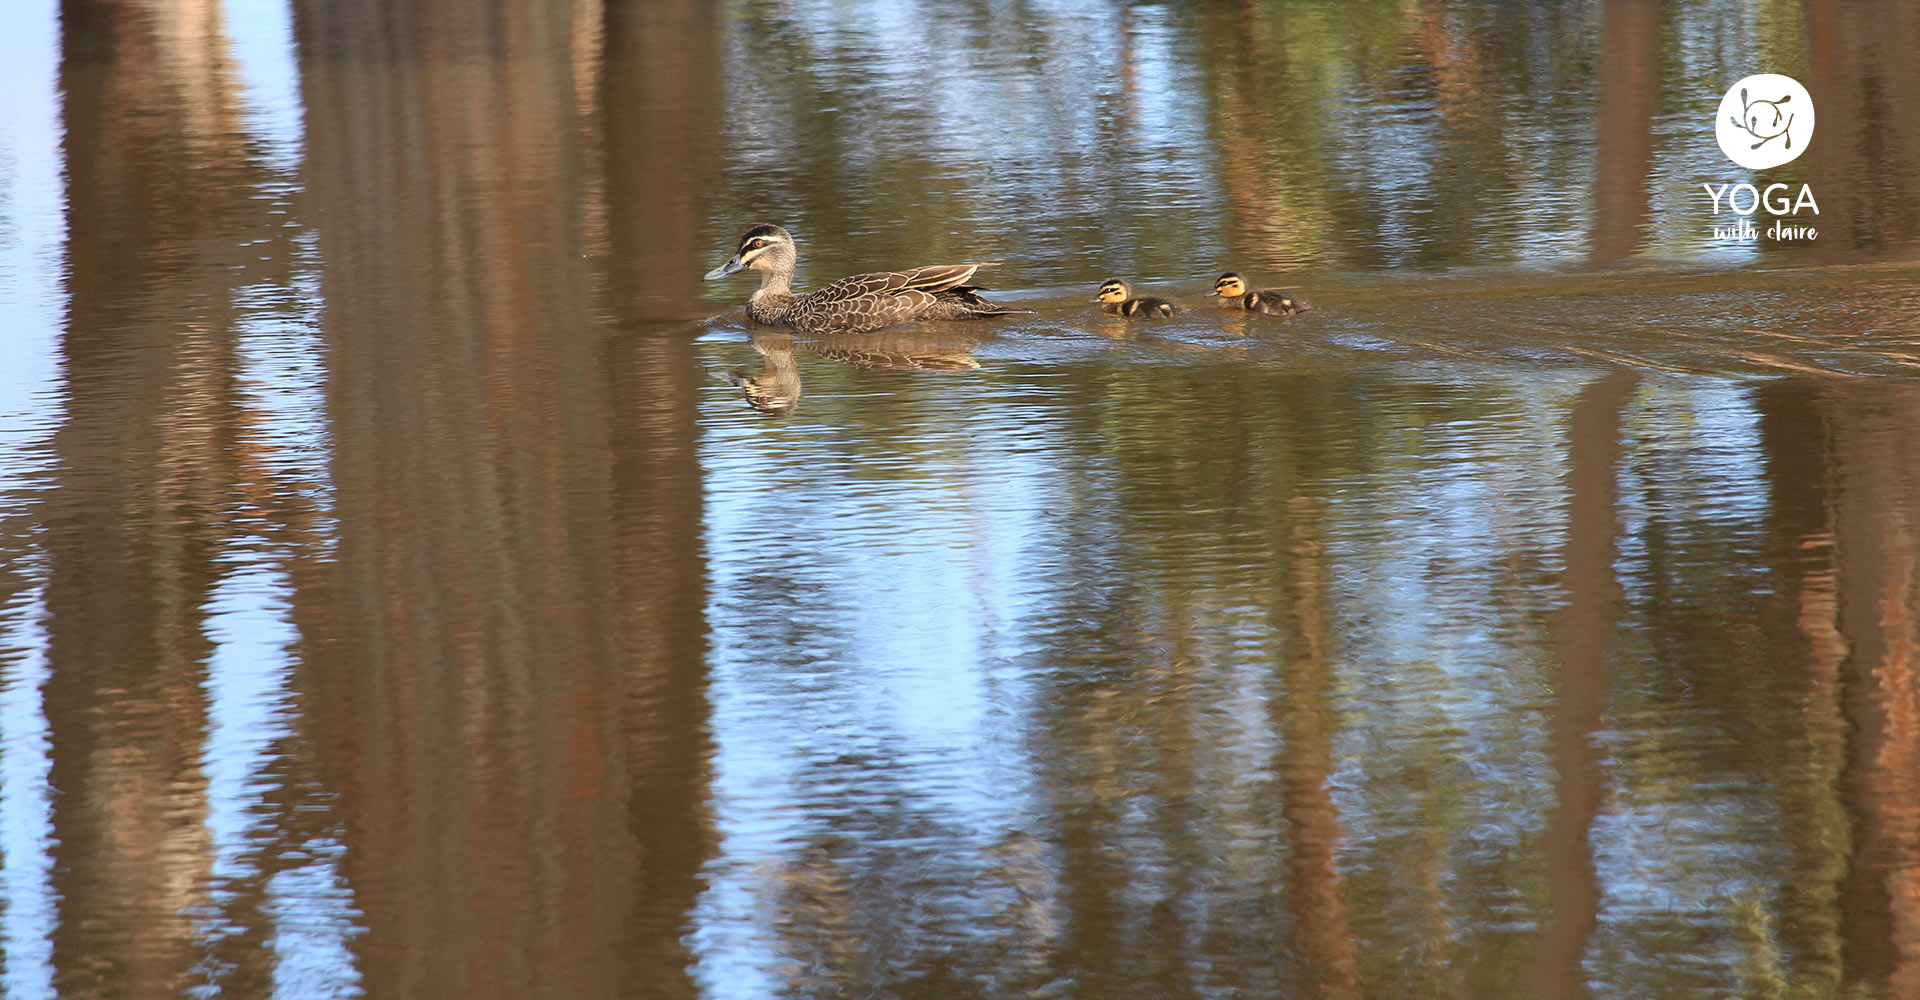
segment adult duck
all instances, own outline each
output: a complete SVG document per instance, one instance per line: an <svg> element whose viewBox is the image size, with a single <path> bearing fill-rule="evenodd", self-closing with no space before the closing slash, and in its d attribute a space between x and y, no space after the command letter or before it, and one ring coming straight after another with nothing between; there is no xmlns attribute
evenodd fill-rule
<svg viewBox="0 0 1920 1000"><path fill-rule="evenodd" d="M748 298L747 316L760 324L789 327L810 334L858 333L911 321L979 319L1032 312L1000 305L978 295L982 286L967 284L981 264L937 265L898 272L876 272L845 277L816 290L799 295L790 290L797 259L797 248L791 235L780 226L755 225L740 238L736 252L725 263L704 275L706 280L717 280L749 269L759 273L762 285Z"/></svg>

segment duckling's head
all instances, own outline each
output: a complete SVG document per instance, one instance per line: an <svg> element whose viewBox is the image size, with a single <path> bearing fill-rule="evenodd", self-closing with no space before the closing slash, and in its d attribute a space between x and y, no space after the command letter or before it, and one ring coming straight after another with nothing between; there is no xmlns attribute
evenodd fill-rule
<svg viewBox="0 0 1920 1000"><path fill-rule="evenodd" d="M1130 289L1125 281L1118 279L1109 279L1102 284L1096 297L1093 301L1112 304L1120 303L1131 297Z"/></svg>
<svg viewBox="0 0 1920 1000"><path fill-rule="evenodd" d="M747 269L753 269L767 275L784 270L791 274L797 255L795 245L791 235L779 226L763 224L749 229L740 239L736 253L727 262L704 275L707 281L726 277Z"/></svg>
<svg viewBox="0 0 1920 1000"><path fill-rule="evenodd" d="M1246 284L1240 275L1234 272L1228 272L1221 275L1216 281L1213 291L1207 294L1211 296L1220 296L1228 298L1235 298L1245 295L1247 291Z"/></svg>

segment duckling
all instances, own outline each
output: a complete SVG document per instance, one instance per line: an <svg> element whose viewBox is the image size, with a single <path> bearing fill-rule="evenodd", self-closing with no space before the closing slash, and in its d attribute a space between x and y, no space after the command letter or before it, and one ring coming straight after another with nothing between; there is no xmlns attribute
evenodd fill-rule
<svg viewBox="0 0 1920 1000"><path fill-rule="evenodd" d="M736 253L722 265L705 274L705 280L716 280L750 269L760 273L761 285L748 299L747 316L761 324L791 327L810 334L857 333L915 320L974 319L1033 312L999 305L977 295L982 286L966 284L983 264L937 265L900 272L865 273L843 278L811 292L797 295L789 289L798 256L793 236L779 226L761 224L750 228L740 239Z"/></svg>
<svg viewBox="0 0 1920 1000"><path fill-rule="evenodd" d="M1109 279L1102 284L1094 301L1101 304L1102 310L1108 313L1123 316L1172 317L1179 308L1173 303L1165 299L1147 296L1133 297L1129 285L1121 279Z"/></svg>
<svg viewBox="0 0 1920 1000"><path fill-rule="evenodd" d="M1279 289L1249 291L1243 277L1235 272L1226 272L1216 280L1214 290L1207 295L1220 297L1222 307L1276 315L1291 315L1305 311L1310 307Z"/></svg>

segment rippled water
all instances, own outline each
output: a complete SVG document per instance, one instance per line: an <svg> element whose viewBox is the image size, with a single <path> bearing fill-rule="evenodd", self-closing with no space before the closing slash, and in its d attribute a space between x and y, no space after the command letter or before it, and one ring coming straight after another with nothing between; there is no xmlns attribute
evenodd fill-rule
<svg viewBox="0 0 1920 1000"><path fill-rule="evenodd" d="M1097 3L236 1L36 0L0 10L0 994L49 996L465 997L1905 997L1920 991L1920 678L1920 67L1910 4ZM819 339L753 327L740 311L752 280L699 281L760 220L796 233L802 289L866 268L991 259L994 293L1034 315ZM1728 163L1713 139L1713 109L1732 81L1762 69L1801 78L1821 110L1804 158L1754 177ZM1821 231L1812 241L1718 239L1703 182L1810 185ZM1294 319L1218 311L1203 294L1228 267L1315 303ZM1165 322L1107 318L1087 300L1112 275L1187 307Z"/></svg>

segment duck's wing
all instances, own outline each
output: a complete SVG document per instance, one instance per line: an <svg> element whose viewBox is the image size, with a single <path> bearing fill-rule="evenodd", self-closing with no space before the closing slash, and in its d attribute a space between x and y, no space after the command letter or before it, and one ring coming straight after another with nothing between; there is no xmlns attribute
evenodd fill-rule
<svg viewBox="0 0 1920 1000"><path fill-rule="evenodd" d="M848 276L801 297L789 315L795 326L810 332L860 332L910 320L935 303L937 294L965 283L981 265L939 265L898 272L880 272Z"/></svg>
<svg viewBox="0 0 1920 1000"><path fill-rule="evenodd" d="M1261 311L1270 313L1287 315L1307 311L1310 307L1290 294L1287 289L1263 289L1256 293L1256 307Z"/></svg>
<svg viewBox="0 0 1920 1000"><path fill-rule="evenodd" d="M974 275L980 264L937 265L898 272L879 272L855 275L840 279L808 295L809 300L833 301L870 296L887 296L910 292L936 293L963 284Z"/></svg>

